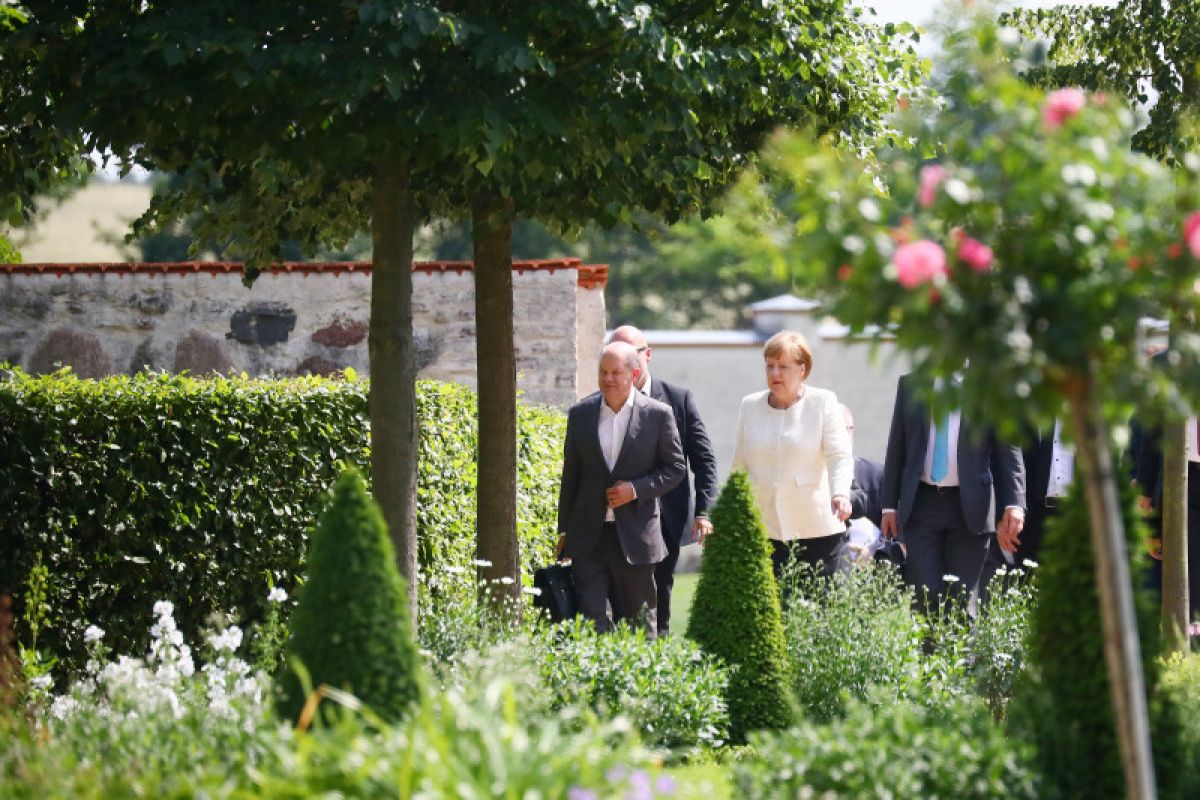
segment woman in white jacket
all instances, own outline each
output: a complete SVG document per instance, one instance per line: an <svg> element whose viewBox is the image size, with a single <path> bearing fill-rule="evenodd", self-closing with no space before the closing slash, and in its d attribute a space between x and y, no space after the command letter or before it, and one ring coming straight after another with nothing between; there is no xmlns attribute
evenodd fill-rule
<svg viewBox="0 0 1200 800"><path fill-rule="evenodd" d="M851 515L850 491L854 468L851 444L835 393L805 384L812 371L812 352L804 336L792 331L783 331L771 337L763 349L768 389L744 397L739 413L732 469L746 471L773 548L772 561L777 579L790 560L815 565L826 576L845 566L846 519Z"/></svg>

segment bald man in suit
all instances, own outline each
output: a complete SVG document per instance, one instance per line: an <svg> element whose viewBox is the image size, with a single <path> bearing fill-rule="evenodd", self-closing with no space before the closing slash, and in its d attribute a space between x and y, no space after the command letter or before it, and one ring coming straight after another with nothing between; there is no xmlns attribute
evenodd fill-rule
<svg viewBox="0 0 1200 800"><path fill-rule="evenodd" d="M571 559L582 614L594 622L598 631L606 631L622 619L643 621L648 639L656 638L658 597L654 569L668 554L662 531L660 498L683 480L687 468L671 408L635 390L634 384L641 367L636 349L625 342L612 342L603 349L599 366L600 392L578 401L568 412L558 518L561 551ZM609 593L615 597L615 620L608 616Z"/></svg>

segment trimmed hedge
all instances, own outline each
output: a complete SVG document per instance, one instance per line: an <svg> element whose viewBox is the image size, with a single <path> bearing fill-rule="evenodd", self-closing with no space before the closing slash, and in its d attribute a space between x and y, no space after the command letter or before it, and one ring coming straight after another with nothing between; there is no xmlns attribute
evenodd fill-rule
<svg viewBox="0 0 1200 800"><path fill-rule="evenodd" d="M50 624L38 644L72 673L86 661L81 634L90 623L107 630L106 642L118 653L144 653L155 600L172 600L181 632L194 639L213 613L232 614L248 625L266 617L268 586L279 586L292 595L303 570L308 533L327 497L326 491L346 465L369 469L367 384L318 378L202 380L154 373L83 381L66 372L36 378L11 369L0 382L0 592L14 593L19 616L29 572L38 557L50 568ZM418 513L422 609L427 612L474 592L476 406L473 392L462 386L419 381L418 410L421 429ZM564 416L553 409L520 408L519 536L526 580L536 564L552 559Z"/></svg>

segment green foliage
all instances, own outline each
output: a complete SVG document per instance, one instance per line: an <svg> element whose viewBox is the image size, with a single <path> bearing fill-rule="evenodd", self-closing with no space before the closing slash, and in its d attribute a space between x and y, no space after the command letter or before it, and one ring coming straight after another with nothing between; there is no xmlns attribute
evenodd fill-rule
<svg viewBox="0 0 1200 800"><path fill-rule="evenodd" d="M39 729L24 717L0 708L0 781L5 799L60 798L96 800L119 797L304 798L317 797L424 797L428 798L565 797L575 786L609 797L631 784L636 740L621 721L605 721L573 707L545 715L525 714L514 684L499 677L477 686L457 687L427 694L403 723L393 726L361 708L353 697L337 693L325 703L339 707L319 716L316 728L301 732L278 724L265 705L242 698L224 713L210 704L206 692L210 676L197 673L173 688L178 717L166 702L156 708L144 698L148 694L167 701L161 692L130 693L114 707L86 695L66 718Z"/></svg>
<svg viewBox="0 0 1200 800"><path fill-rule="evenodd" d="M628 718L647 746L669 748L683 754L720 746L726 740L729 722L724 695L729 678L728 671L684 637L665 637L647 642L643 629L621 626L613 633L597 634L592 623L581 619L552 628L543 627L532 643L539 673L552 708L590 707L607 719L620 714Z"/></svg>
<svg viewBox="0 0 1200 800"><path fill-rule="evenodd" d="M279 710L285 719L297 719L310 690L324 685L352 693L382 718L392 721L403 717L417 697L420 689L419 662L408 607L408 592L397 569L387 527L357 470L347 469L333 486L329 505L323 511L311 539L306 576L291 623L291 636L285 652L286 665L280 681ZM305 687L292 667L303 664L304 678L312 683Z"/></svg>
<svg viewBox="0 0 1200 800"><path fill-rule="evenodd" d="M874 687L901 695L907 682L921 667L919 624L911 609L911 592L905 587L896 570L889 566L882 568L854 569L847 575L828 580L808 570L799 572L793 598L784 610L784 623L795 697L807 717L824 722L842 715L850 698L863 696Z"/></svg>
<svg viewBox="0 0 1200 800"><path fill-rule="evenodd" d="M1177 761L1172 764L1175 795L1181 798L1190 798L1200 795L1200 655L1175 653L1160 666L1159 690L1164 703L1170 706L1179 727L1176 731L1177 739L1173 742L1158 742L1156 746L1173 746Z"/></svg>
<svg viewBox="0 0 1200 800"><path fill-rule="evenodd" d="M791 682L781 617L779 593L772 571L769 543L744 472L732 473L711 513L715 533L707 541L687 634L706 652L717 657L732 669L727 697L732 741L741 742L751 730L786 727L793 719L794 704L788 689Z"/></svg>
<svg viewBox="0 0 1200 800"><path fill-rule="evenodd" d="M1037 578L1040 599L1032 614L1029 653L1031 670L1018 686L1011 719L1019 735L1035 743L1047 796L1070 798L1124 795L1125 788L1114 725L1113 709L1104 652L1104 633L1100 615L1088 513L1081 493L1074 493L1048 522ZM1165 796L1173 796L1169 790L1176 770L1163 768L1178 756L1171 707L1151 702L1159 782ZM1153 599L1144 591L1138 593L1137 604L1143 668L1153 698L1158 647L1158 615ZM1145 526L1136 515L1132 488L1123 492L1124 522L1133 556L1135 577L1145 574L1144 551Z"/></svg>
<svg viewBox="0 0 1200 800"><path fill-rule="evenodd" d="M21 262L21 257L20 253L5 236L0 236L0 263L17 263Z"/></svg>
<svg viewBox="0 0 1200 800"><path fill-rule="evenodd" d="M1133 141L1136 148L1159 157L1170 158L1195 147L1196 139L1186 131L1185 118L1200 111L1200 75L1195 68L1200 59L1200 11L1194 2L1167 2L1163 0L1120 0L1106 5L1063 4L1050 9L1021 9L1002 14L1000 23L1013 26L1028 38L1049 40L1046 63L1034 63L1023 73L1027 80L1042 87L1080 86L1095 90L1113 91L1125 97L1131 105L1147 105L1153 97L1148 124L1137 133Z"/></svg>
<svg viewBox="0 0 1200 800"><path fill-rule="evenodd" d="M476 394L457 384L420 382L418 397L420 437L417 497L418 553L422 571L421 615L422 619L466 608L478 590L475 565L476 476L478 443ZM522 405L518 406L517 527L522 581L531 586L533 570L553 560L557 541L557 487L561 474L565 415L555 409Z"/></svg>
<svg viewBox="0 0 1200 800"><path fill-rule="evenodd" d="M480 596L421 620L421 646L435 680L443 686L485 685L500 676L513 681L522 699L522 714L537 715L568 707L590 708L602 718L625 717L648 746L671 749L673 757L693 756L721 745L727 737L728 715L724 698L729 672L685 637L669 637L647 642L642 631L622 626L609 634L597 634L592 624L580 619L553 625L537 614L526 612L520 625L513 622L515 615L498 612Z"/></svg>
<svg viewBox="0 0 1200 800"><path fill-rule="evenodd" d="M0 385L0 450L10 455L0 466L0 589L16 593L20 612L25 577L39 557L53 575L48 598L53 624L44 631L38 645L59 658L70 673L83 664L82 630L92 622L107 630L109 646L121 653L144 652L152 604L165 598L175 602L182 631L194 638L212 613L235 613L249 624L266 615L268 583L293 591L302 566L306 532L342 463L364 463L367 444L365 386L305 378L290 381L196 380L181 376L143 375L86 382L66 373L35 378L14 370Z"/></svg>
<svg viewBox="0 0 1200 800"><path fill-rule="evenodd" d="M309 3L303 16L281 6L215 0L181 9L33 2L0 29L6 69L0 72L0 90L11 125L5 128L0 185L14 184L32 204L34 178L76 152L97 150L179 178L136 225L138 235L194 215L196 241L239 241L253 266L271 260L293 239L305 253L343 245L369 224L371 186L381 157L407 158L424 213L463 214L477 197L517 197L524 213L569 226L592 220L608 225L627 220L637 208L671 219L705 208L747 161L773 126L804 120L855 148L889 132L884 120L899 93L911 91L926 69L912 49L912 26L878 26L847 0L818 4L700 3L679 14L674 8L609 0L545 4L504 3L478 7L432 1L376 0L349 14L340 0ZM145 75L155 75L156 92L145 93ZM55 48L36 46L50 36Z"/></svg>
<svg viewBox="0 0 1200 800"><path fill-rule="evenodd" d="M670 226L641 211L629 222L606 228L590 224L577 233L560 236L536 221L520 220L513 226L513 258L581 257L585 262L620 265L611 271L604 291L608 319L646 329L724 329L748 326L750 317L745 304L794 289L788 265L780 261L776 250L763 244L752 223L759 209L752 205L747 182L739 180L729 195L718 203L719 214L706 218L692 215ZM471 232L466 224L441 223L423 230L416 247L420 258L469 260L472 256Z"/></svg>
<svg viewBox="0 0 1200 800"><path fill-rule="evenodd" d="M86 382L66 373L35 378L13 369L0 388L0 484L0 590L14 594L22 617L29 572L40 557L54 578L47 586L50 622L37 643L69 673L78 672L86 658L81 635L89 623L106 629L108 645L117 653L144 652L153 603L172 599L182 632L196 637L213 613L234 615L242 624L255 628L272 613L267 590L275 586L293 596L303 568L307 537L329 487L346 464L366 468L368 460L367 387L364 383L308 378L281 380L213 379L145 374ZM418 382L418 414L422 435L417 483L422 610L434 614L473 595L475 403L472 391L458 385ZM556 483L560 470L564 416L548 408L520 408L519 528L524 579L531 580L532 568L551 559L555 544ZM29 646L30 630L22 628L18 637ZM277 609L285 622L291 603Z"/></svg>
<svg viewBox="0 0 1200 800"><path fill-rule="evenodd" d="M1041 798L1029 745L1009 736L994 722L981 701L958 701L936 710L909 703L851 702L844 718L825 724L810 722L781 733L763 733L751 737L756 757L738 766L736 773L737 796L751 800L766 800L781 797L838 797L885 800L990 799Z"/></svg>
<svg viewBox="0 0 1200 800"><path fill-rule="evenodd" d="M806 717L821 723L842 717L851 703L866 698L877 703L912 702L937 709L971 693L984 699L997 717L1002 716L1012 696L1012 683L1023 667L1028 614L1035 594L1027 584L1003 587L995 583L989 602L981 604L977 618L969 619L961 609L951 608L931 619L914 611L912 591L891 566L871 566L827 579L809 570L800 570L792 599L783 613L795 697ZM923 653L922 644L926 639L937 643L932 653Z"/></svg>

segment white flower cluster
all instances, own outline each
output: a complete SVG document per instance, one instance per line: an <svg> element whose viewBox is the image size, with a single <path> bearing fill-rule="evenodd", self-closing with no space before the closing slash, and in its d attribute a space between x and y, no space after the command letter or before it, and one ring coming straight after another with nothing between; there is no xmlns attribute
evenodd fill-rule
<svg viewBox="0 0 1200 800"><path fill-rule="evenodd" d="M105 664L95 657L88 665L88 677L74 685L69 693L54 699L50 710L54 719L64 722L85 711L99 713L113 723L166 716L177 721L191 714L213 715L236 722L243 716L242 726L249 732L260 718L265 696L265 676L253 673L249 665L234 654L242 642L243 632L235 625L210 635L208 643L214 654L214 660L202 668L203 681L198 681L192 651L175 624L173 603L159 600L154 606L155 621L151 628L152 640L149 653L144 659L122 656ZM89 625L83 639L99 654L104 630Z"/></svg>

